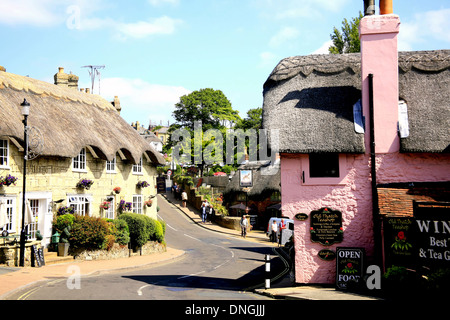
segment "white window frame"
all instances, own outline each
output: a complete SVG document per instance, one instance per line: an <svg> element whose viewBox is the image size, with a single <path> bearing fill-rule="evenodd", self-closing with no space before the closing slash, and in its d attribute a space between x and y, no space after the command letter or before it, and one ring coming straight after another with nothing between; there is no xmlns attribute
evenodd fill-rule
<svg viewBox="0 0 450 320"><path fill-rule="evenodd" d="M141 214L143 213L143 195L133 195L132 208L132 210L134 213Z"/></svg>
<svg viewBox="0 0 450 320"><path fill-rule="evenodd" d="M78 194L74 195L68 195L67 200L67 202L69 207L73 207L74 211L74 213L79 215L86 216L90 216L91 214L92 200L92 196L88 195L81 195Z"/></svg>
<svg viewBox="0 0 450 320"><path fill-rule="evenodd" d="M26 233L31 235L26 238L29 240L36 239L36 234L37 230L39 230L38 220L40 208L41 202L40 204L40 199L28 199L32 213L32 215L33 221L29 224L26 227L27 231L28 232Z"/></svg>
<svg viewBox="0 0 450 320"><path fill-rule="evenodd" d="M115 213L114 215L115 209L115 199L114 199L109 202L110 204L108 209L103 211L106 219L114 219L115 217Z"/></svg>
<svg viewBox="0 0 450 320"><path fill-rule="evenodd" d="M132 173L136 175L143 175L143 158L141 157L138 163L132 166Z"/></svg>
<svg viewBox="0 0 450 320"><path fill-rule="evenodd" d="M1 155L0 153L0 168L3 169L10 169L10 163L9 158L10 152L9 143L9 139L0 139L0 149L6 151L6 155Z"/></svg>
<svg viewBox="0 0 450 320"><path fill-rule="evenodd" d="M106 173L116 173L116 157L115 155L112 161L106 161Z"/></svg>
<svg viewBox="0 0 450 320"><path fill-rule="evenodd" d="M17 229L16 222L17 218L16 197L14 197L0 196L0 201L5 201L6 209L7 216L9 220L9 223L4 226L6 227L3 227L3 230L7 230L9 234L10 233L17 233Z"/></svg>
<svg viewBox="0 0 450 320"><path fill-rule="evenodd" d="M86 165L87 161L86 160L87 153L86 152L86 148L82 148L77 156L72 159L72 170L76 172L87 172Z"/></svg>

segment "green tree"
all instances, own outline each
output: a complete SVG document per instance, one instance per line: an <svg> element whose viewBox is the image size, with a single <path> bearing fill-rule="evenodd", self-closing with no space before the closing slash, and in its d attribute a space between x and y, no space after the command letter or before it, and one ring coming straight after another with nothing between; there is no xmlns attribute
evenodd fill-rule
<svg viewBox="0 0 450 320"><path fill-rule="evenodd" d="M236 124L235 129L241 129L245 130L250 129L260 129L262 126L262 109L260 106L259 108L251 109L247 111L247 117L241 120Z"/></svg>
<svg viewBox="0 0 450 320"><path fill-rule="evenodd" d="M333 32L330 36L334 44L328 49L331 54L335 54L352 53L360 52L359 25L360 21L363 17L363 13L359 12L359 16L354 18L353 17L350 23L346 18L342 21L341 33L335 26Z"/></svg>

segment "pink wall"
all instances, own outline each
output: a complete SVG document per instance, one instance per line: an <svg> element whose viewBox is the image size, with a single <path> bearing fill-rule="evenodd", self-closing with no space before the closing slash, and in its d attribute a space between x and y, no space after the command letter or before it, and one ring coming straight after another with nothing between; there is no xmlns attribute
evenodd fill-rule
<svg viewBox="0 0 450 320"><path fill-rule="evenodd" d="M374 73L374 95L377 179L377 183L450 181L450 155L440 154L399 154L399 139L397 133L398 109L398 72L397 39L400 21L397 15L365 16L361 22L362 57L363 109L366 116L366 154L358 155L351 154L343 155L343 169L340 178L333 181L331 185L324 185L321 180L316 184L311 180L302 181L302 172L307 170L308 154L281 154L281 166L282 210L283 215L293 219L297 213L305 213L309 215L311 211L326 207L341 211L344 231L343 242L326 247L310 241L310 220L296 221L294 234L296 259L295 266L297 283L324 283L331 284L335 282L335 261L323 261L317 255L320 250L327 248L334 250L338 247L364 247L370 262L374 249L372 213L372 200L370 174L370 161L368 91L367 74Z"/></svg>

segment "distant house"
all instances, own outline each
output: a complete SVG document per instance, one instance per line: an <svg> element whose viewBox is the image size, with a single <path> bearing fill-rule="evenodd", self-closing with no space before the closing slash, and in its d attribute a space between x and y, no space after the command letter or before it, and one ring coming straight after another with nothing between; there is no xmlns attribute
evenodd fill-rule
<svg viewBox="0 0 450 320"><path fill-rule="evenodd" d="M228 184L223 192L224 204L232 216L241 216L246 210L230 208L233 206L241 204L249 208L248 214L255 216L256 227L265 230L268 222L271 217L280 217L281 211L276 208L270 208L277 204L280 204L281 200L280 168L278 159L273 165L268 161L251 161L240 165L238 169ZM252 186L241 186L240 175L240 170L251 171Z"/></svg>
<svg viewBox="0 0 450 320"><path fill-rule="evenodd" d="M142 137L157 151L162 154L163 148L163 143L160 138L157 137L153 132L148 129L146 129L140 125L139 121L135 122L137 123L132 123L132 127L135 128Z"/></svg>
<svg viewBox="0 0 450 320"><path fill-rule="evenodd" d="M163 145L167 144L170 138L169 129L169 127L165 126L154 131L155 135L162 141Z"/></svg>
<svg viewBox="0 0 450 320"><path fill-rule="evenodd" d="M319 252L325 248L334 250L338 247L364 247L369 263L382 264L383 250L381 239L381 219L387 215L411 215L413 199L442 200L449 201L450 161L450 91L450 50L411 52L397 52L397 35L400 23L397 15L363 17L361 24L361 54L296 56L284 59L278 64L264 84L263 127L269 130L278 130L281 165L282 215L294 219L301 212L302 218L295 221L295 261L296 283L335 283L335 263L319 258ZM331 238L334 242L318 242L312 223L312 211L326 209L341 212L342 229L336 231L340 237Z"/></svg>
<svg viewBox="0 0 450 320"><path fill-rule="evenodd" d="M78 91L78 77L66 74L62 67L55 76L55 85L27 77L0 71L0 176L4 178L10 175L18 178L16 184L0 186L0 209L7 214L8 223L0 227L12 234L20 234L22 200L24 144L24 128L20 105L25 99L31 104L28 125L34 129L30 139L38 138L43 146L40 151L33 149L34 144L30 144L31 151L39 151L40 155L35 159L27 162L26 197L32 211L34 220L28 227L31 239L35 238L38 229L44 238L43 242L47 245L50 241L52 229L52 221L59 208L63 206L72 207L77 214L109 218L117 218L120 201L130 202L132 211L156 218L156 166L164 163L162 156L151 147L119 114L120 104L116 96L114 105L97 95ZM84 179L90 180L94 183L88 190L77 185ZM145 181L150 185L146 188L139 188L136 183ZM146 199L153 199L153 205L149 207L143 206ZM108 208L99 207L105 202L109 204ZM117 187L121 188L120 194L113 191Z"/></svg>

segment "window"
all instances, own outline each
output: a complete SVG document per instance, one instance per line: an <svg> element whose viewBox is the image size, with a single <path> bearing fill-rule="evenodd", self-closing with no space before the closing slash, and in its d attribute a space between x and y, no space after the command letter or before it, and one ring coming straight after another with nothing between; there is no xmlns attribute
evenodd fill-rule
<svg viewBox="0 0 450 320"><path fill-rule="evenodd" d="M132 210L135 213L141 214L142 213L143 203L142 198L144 197L141 195L133 195Z"/></svg>
<svg viewBox="0 0 450 320"><path fill-rule="evenodd" d="M116 157L113 157L115 158L111 161L106 161L106 172L109 173L116 173Z"/></svg>
<svg viewBox="0 0 450 320"><path fill-rule="evenodd" d="M312 178L319 178L332 177L334 178L339 177L339 154L333 153L320 153L316 154L309 154L309 176Z"/></svg>
<svg viewBox="0 0 450 320"><path fill-rule="evenodd" d="M114 219L114 210L115 206L114 203L114 199L109 203L109 207L106 211L105 209L105 218L108 219Z"/></svg>
<svg viewBox="0 0 450 320"><path fill-rule="evenodd" d="M346 177L348 172L346 160L347 158L346 154L330 153L319 153L315 154L306 154L301 156L301 183L304 185L336 185L345 184L347 181Z"/></svg>
<svg viewBox="0 0 450 320"><path fill-rule="evenodd" d="M83 216L87 215L88 217L90 214L90 198L85 196L72 195L74 196L68 196L68 203L70 208L71 206L74 210L74 213Z"/></svg>
<svg viewBox="0 0 450 320"><path fill-rule="evenodd" d="M82 148L79 154L79 155L74 158L73 157L72 169L75 171L80 171L85 172L86 170L86 148Z"/></svg>
<svg viewBox="0 0 450 320"><path fill-rule="evenodd" d="M133 165L132 170L133 174L142 174L142 156L139 161L136 165Z"/></svg>
<svg viewBox="0 0 450 320"><path fill-rule="evenodd" d="M38 230L38 226L39 206L39 200L35 199L31 199L33 200L29 200L29 203L33 218L33 222L26 226L26 234L30 234L29 235L26 240L36 239L36 231Z"/></svg>
<svg viewBox="0 0 450 320"><path fill-rule="evenodd" d="M15 198L1 197L0 198L0 210L4 210L8 219L9 223L7 223L4 227L3 225L3 230L7 230L10 233L15 233L17 232L16 227L16 207Z"/></svg>
<svg viewBox="0 0 450 320"><path fill-rule="evenodd" d="M0 140L0 168L9 168L9 140Z"/></svg>

